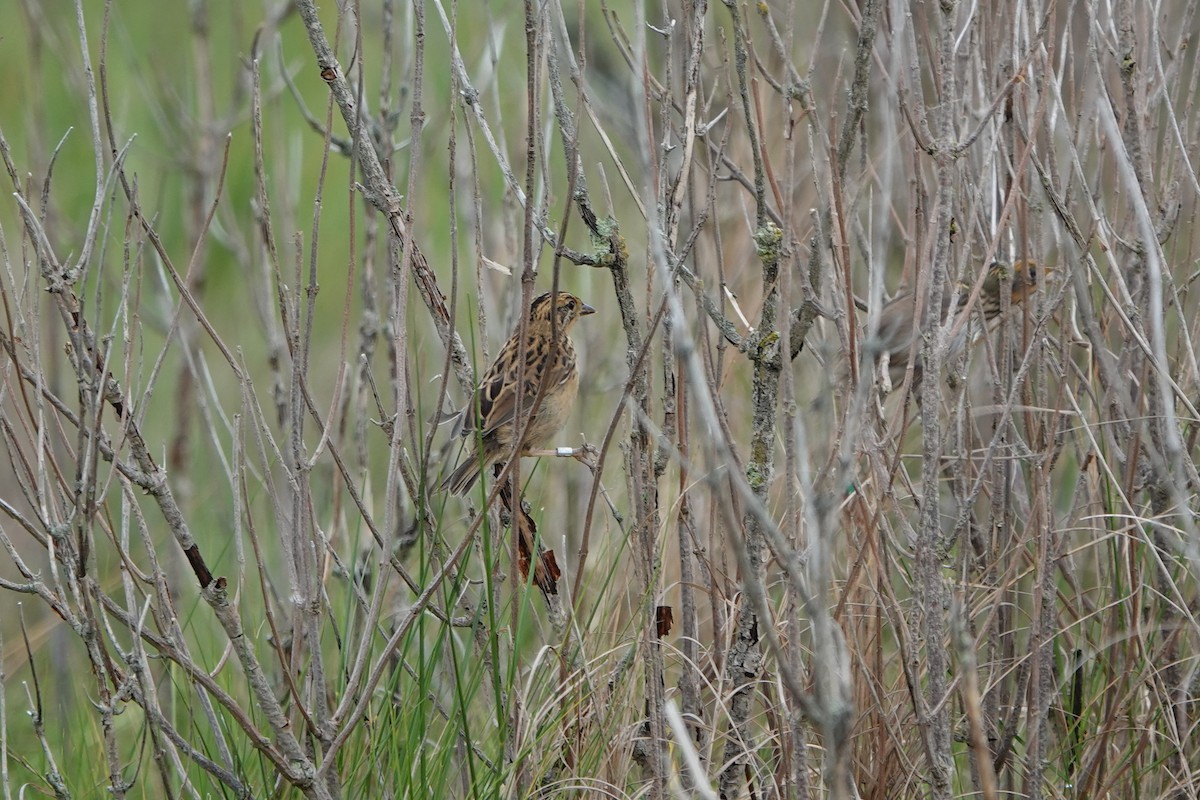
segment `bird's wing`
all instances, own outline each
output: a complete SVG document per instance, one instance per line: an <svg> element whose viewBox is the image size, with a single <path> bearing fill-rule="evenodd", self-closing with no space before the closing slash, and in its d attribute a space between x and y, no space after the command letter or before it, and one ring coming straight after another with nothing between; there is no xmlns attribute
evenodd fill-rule
<svg viewBox="0 0 1200 800"><path fill-rule="evenodd" d="M482 433L486 435L511 422L515 414L518 387L522 393L522 407L526 413L532 407L542 383L542 374L549 365L550 373L546 382L546 393L550 392L556 385L566 380L571 371L574 357L568 346L558 348L554 358L549 357L547 344L527 350L523 359L518 358L516 342L510 339L481 381L477 394ZM523 382L518 372L522 359L527 362ZM473 427L463 433L473 433Z"/></svg>

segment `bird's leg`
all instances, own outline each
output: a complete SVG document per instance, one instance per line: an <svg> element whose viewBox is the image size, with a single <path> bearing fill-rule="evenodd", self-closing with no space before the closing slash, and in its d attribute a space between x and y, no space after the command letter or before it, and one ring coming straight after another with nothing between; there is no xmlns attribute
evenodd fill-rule
<svg viewBox="0 0 1200 800"><path fill-rule="evenodd" d="M561 446L551 449L544 449L528 450L524 451L522 455L528 457L564 457L578 458L586 453L587 447L574 448L567 446Z"/></svg>
<svg viewBox="0 0 1200 800"><path fill-rule="evenodd" d="M578 447L561 446L551 449L526 450L522 455L528 457L545 457L574 458L587 465L592 466L592 462L597 454L596 448L588 443Z"/></svg>

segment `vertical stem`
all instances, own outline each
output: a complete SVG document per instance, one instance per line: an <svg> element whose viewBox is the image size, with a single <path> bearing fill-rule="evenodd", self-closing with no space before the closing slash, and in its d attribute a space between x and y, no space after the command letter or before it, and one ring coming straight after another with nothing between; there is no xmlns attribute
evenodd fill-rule
<svg viewBox="0 0 1200 800"><path fill-rule="evenodd" d="M933 112L936 141L933 157L937 186L933 232L932 274L926 284L929 293L924 304L921 326L924 379L921 388L921 416L923 437L922 498L918 535L915 547L917 597L922 635L926 650L925 719L919 721L925 729L930 767L931 795L936 800L951 799L953 770L948 704L945 700L948 687L945 612L948 597L941 570L948 543L943 538L940 514L940 485L942 449L942 383L939 378L945 350L941 308L948 272L956 186L955 160L952 150L955 140L954 113L958 106L953 47L957 3L953 0L943 0L934 14L937 21L937 54L933 61L936 85L939 89L938 106Z"/></svg>

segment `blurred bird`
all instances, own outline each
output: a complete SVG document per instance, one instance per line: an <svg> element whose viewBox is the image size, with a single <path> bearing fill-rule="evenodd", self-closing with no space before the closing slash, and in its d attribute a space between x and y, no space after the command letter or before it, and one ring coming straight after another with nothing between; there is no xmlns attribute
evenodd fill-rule
<svg viewBox="0 0 1200 800"><path fill-rule="evenodd" d="M881 311L878 335L875 344L877 351L887 358L888 384L883 387L886 392L901 383L907 368L914 339L919 335L920 321L916 315L915 299L911 291L905 291L886 303ZM1032 261L1018 261L1011 266L995 261L989 266L981 288L978 304L989 325L1001 315L1001 291L1005 280L1010 281L1012 308L1021 303L1036 289L1038 278L1038 266ZM956 316L967 306L973 286L969 283L962 282L959 287ZM955 354L966 344L967 326L963 325L950 345L950 354ZM940 320L946 320L948 313L952 294L948 289L943 292ZM918 348L913 373L913 387L919 385L923 371Z"/></svg>
<svg viewBox="0 0 1200 800"><path fill-rule="evenodd" d="M530 415L540 392L543 396L535 415L528 420L522 453L527 454L546 445L564 424L577 396L579 375L575 350L568 333L581 317L595 313L595 309L569 293L559 292L554 303L550 292L540 295L532 301L526 331L525 350L520 348L519 329L515 331L486 371L473 398L462 412L459 431L461 436L471 438L474 445L460 464L441 484L442 489L461 495L472 486L483 470L512 452L516 431L515 416L519 392L522 415ZM552 321L557 313L557 325Z"/></svg>

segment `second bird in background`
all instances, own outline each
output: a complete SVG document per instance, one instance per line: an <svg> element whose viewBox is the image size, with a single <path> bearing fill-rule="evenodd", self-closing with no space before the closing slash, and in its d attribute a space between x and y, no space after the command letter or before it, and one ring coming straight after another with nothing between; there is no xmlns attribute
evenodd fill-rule
<svg viewBox="0 0 1200 800"><path fill-rule="evenodd" d="M875 344L879 352L887 357L890 386L886 390L900 385L906 372L914 340L919 334L921 321L917 318L913 293L906 290L885 304L881 312L878 335ZM1036 288L1038 281L1038 266L1032 261L1026 260L1010 265L995 261L990 265L982 285L978 303L986 321L990 323L999 317L1002 309L1001 290L1006 280L1010 281L1012 307L1022 303ZM960 284L955 315L961 313L969 301L972 285ZM913 387L919 385L923 372L918 343L913 376ZM956 353L965 343L967 327L965 325L951 344L950 354ZM943 293L940 319L945 320L949 312L952 292L948 288Z"/></svg>
<svg viewBox="0 0 1200 800"><path fill-rule="evenodd" d="M523 453L545 447L565 423L578 393L579 375L576 353L569 335L573 326L581 317L595 313L594 309L572 294L559 291L553 303L551 293L542 294L532 301L526 330L525 347L521 348L519 325L485 373L474 396L463 410L459 431L461 436L470 437L474 446L465 454L461 463L441 484L442 489L461 495L472 486L483 470L511 454L517 432L516 417L518 395L522 414L526 417L528 430L524 438ZM543 394L540 405L531 418L539 393Z"/></svg>

